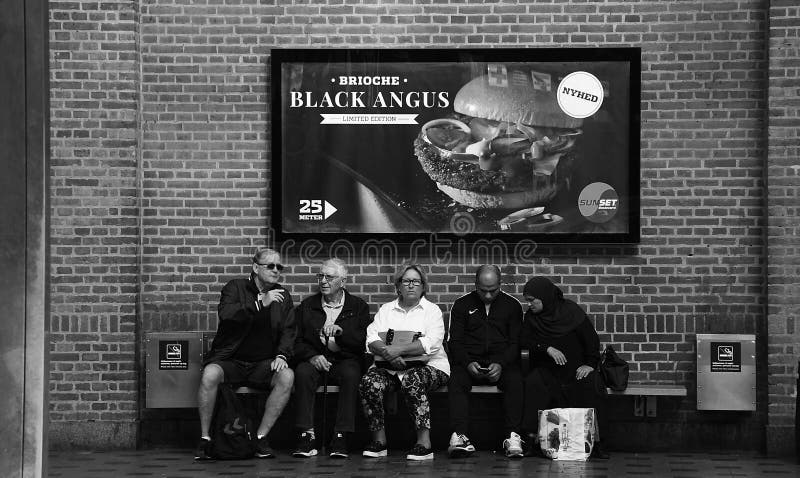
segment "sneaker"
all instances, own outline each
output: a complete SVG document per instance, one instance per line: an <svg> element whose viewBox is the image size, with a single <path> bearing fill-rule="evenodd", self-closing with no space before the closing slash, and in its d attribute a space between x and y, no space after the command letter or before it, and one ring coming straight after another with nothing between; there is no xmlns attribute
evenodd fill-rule
<svg viewBox="0 0 800 478"><path fill-rule="evenodd" d="M329 458L347 458L348 456L346 444L346 440L344 434L340 432L335 432L334 436L329 445Z"/></svg>
<svg viewBox="0 0 800 478"><path fill-rule="evenodd" d="M448 448L448 453L451 458L458 458L470 456L471 454L475 452L475 448L465 435L454 432L451 436Z"/></svg>
<svg viewBox="0 0 800 478"><path fill-rule="evenodd" d="M509 437L503 441L503 448L505 452L505 457L517 459L523 457L522 440L520 436L516 432L511 432Z"/></svg>
<svg viewBox="0 0 800 478"><path fill-rule="evenodd" d="M199 461L208 460L212 460L213 458L210 453L211 443L211 439L201 438L195 452L194 459Z"/></svg>
<svg viewBox="0 0 800 478"><path fill-rule="evenodd" d="M418 443L408 452L406 458L409 460L419 461L430 460L434 459L434 454L431 448L428 448Z"/></svg>
<svg viewBox="0 0 800 478"><path fill-rule="evenodd" d="M265 436L257 439L255 449L255 453L258 458L274 458L275 456L273 451L269 445L267 438Z"/></svg>
<svg viewBox="0 0 800 478"><path fill-rule="evenodd" d="M374 441L369 444L363 451L362 455L366 457L371 457L375 458L380 457L387 457L387 449L386 445L378 441Z"/></svg>
<svg viewBox="0 0 800 478"><path fill-rule="evenodd" d="M315 437L312 433L304 432L300 434L297 446L295 450L292 454L295 457L301 458L308 457L317 456L317 450L315 447Z"/></svg>

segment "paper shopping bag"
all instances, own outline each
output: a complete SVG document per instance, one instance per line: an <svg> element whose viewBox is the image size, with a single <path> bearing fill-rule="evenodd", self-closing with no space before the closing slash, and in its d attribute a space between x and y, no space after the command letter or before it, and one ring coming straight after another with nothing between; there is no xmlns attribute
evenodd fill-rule
<svg viewBox="0 0 800 478"><path fill-rule="evenodd" d="M539 428L538 433L540 446L545 456L555 460L586 461L590 455L597 437L597 427L595 411L593 408L560 408L539 411Z"/></svg>

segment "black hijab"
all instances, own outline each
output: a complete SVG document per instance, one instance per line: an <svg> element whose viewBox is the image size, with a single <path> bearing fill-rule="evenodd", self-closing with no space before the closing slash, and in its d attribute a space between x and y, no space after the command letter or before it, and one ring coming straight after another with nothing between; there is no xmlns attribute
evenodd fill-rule
<svg viewBox="0 0 800 478"><path fill-rule="evenodd" d="M524 296L531 296L540 300L543 305L543 310L537 314L530 311L526 312L526 317L529 321L535 334L545 338L561 337L571 332L581 324L586 316L585 312L574 302L563 297L563 292L546 277L534 277L525 284L523 291Z"/></svg>

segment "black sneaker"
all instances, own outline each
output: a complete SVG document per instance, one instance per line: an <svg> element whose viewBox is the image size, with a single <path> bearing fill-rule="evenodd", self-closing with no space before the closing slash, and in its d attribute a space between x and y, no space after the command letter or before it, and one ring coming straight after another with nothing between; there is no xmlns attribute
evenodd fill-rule
<svg viewBox="0 0 800 478"><path fill-rule="evenodd" d="M430 460L434 459L434 454L431 448L428 448L418 443L408 452L406 459L410 460L419 461Z"/></svg>
<svg viewBox="0 0 800 478"><path fill-rule="evenodd" d="M300 457L298 458L317 456L317 450L315 447L315 436L307 432L302 432L299 437L297 446L293 454L294 457Z"/></svg>
<svg viewBox="0 0 800 478"><path fill-rule="evenodd" d="M362 455L366 457L378 458L379 457L387 457L387 446L383 443L376 441L369 444L363 451Z"/></svg>
<svg viewBox="0 0 800 478"><path fill-rule="evenodd" d="M334 436L329 445L329 458L347 458L348 456L346 444L346 440L344 434L340 432L335 432Z"/></svg>
<svg viewBox="0 0 800 478"><path fill-rule="evenodd" d="M257 438L255 449L255 453L258 458L274 458L275 456L273 451L269 445L267 437Z"/></svg>
<svg viewBox="0 0 800 478"><path fill-rule="evenodd" d="M194 459L200 461L208 460L212 460L213 458L210 454L211 440L202 437L195 451Z"/></svg>

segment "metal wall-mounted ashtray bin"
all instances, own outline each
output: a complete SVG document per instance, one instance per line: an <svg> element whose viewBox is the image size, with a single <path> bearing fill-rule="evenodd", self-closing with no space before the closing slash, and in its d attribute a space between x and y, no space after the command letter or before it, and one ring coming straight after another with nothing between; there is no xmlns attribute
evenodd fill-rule
<svg viewBox="0 0 800 478"><path fill-rule="evenodd" d="M756 411L756 335L710 334L697 334L697 410Z"/></svg>

